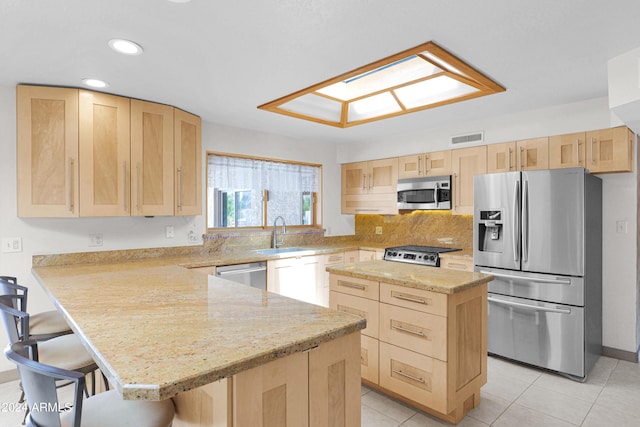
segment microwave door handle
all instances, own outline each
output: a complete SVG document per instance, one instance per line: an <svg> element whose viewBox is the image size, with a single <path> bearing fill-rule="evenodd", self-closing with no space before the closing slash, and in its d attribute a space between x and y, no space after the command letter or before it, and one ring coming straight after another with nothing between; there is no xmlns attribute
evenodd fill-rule
<svg viewBox="0 0 640 427"><path fill-rule="evenodd" d="M434 199L436 208L439 207L439 199L438 194L439 196L439 189L437 185L436 188L434 190Z"/></svg>

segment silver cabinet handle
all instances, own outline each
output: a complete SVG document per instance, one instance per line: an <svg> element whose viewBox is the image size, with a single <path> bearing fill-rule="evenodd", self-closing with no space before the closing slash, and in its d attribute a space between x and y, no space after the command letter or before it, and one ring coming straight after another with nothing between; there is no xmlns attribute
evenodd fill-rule
<svg viewBox="0 0 640 427"><path fill-rule="evenodd" d="M418 156L418 176L422 175L421 174L421 156Z"/></svg>
<svg viewBox="0 0 640 427"><path fill-rule="evenodd" d="M402 300L418 303L422 304L426 304L426 301L422 299L409 297L399 294L392 294L392 297L395 298Z"/></svg>
<svg viewBox="0 0 640 427"><path fill-rule="evenodd" d="M127 209L127 164L126 160L124 161L123 162L123 202L124 210L126 213Z"/></svg>
<svg viewBox="0 0 640 427"><path fill-rule="evenodd" d="M488 301L508 306L539 311L556 313L565 314L571 314L571 310L569 309L552 308L548 307L543 307L532 305L502 300L490 297L488 297Z"/></svg>
<svg viewBox="0 0 640 427"><path fill-rule="evenodd" d="M362 190L365 191L366 189L366 174L363 173L362 184Z"/></svg>
<svg viewBox="0 0 640 427"><path fill-rule="evenodd" d="M524 162L524 158L523 156L525 148L523 147L521 147L520 152L520 162L521 168L524 168L525 166Z"/></svg>
<svg viewBox="0 0 640 427"><path fill-rule="evenodd" d="M177 169L178 181L178 210L182 212L182 169L181 167Z"/></svg>
<svg viewBox="0 0 640 427"><path fill-rule="evenodd" d="M425 337L425 334L423 332L419 331L415 331L410 329L395 325L392 325L392 328L397 330L415 335L422 337Z"/></svg>
<svg viewBox="0 0 640 427"><path fill-rule="evenodd" d="M511 149L509 146L508 151L507 162L508 164L507 171L510 171L511 169Z"/></svg>
<svg viewBox="0 0 640 427"><path fill-rule="evenodd" d="M368 189L371 190L372 188L372 173L369 173L369 185Z"/></svg>
<svg viewBox="0 0 640 427"><path fill-rule="evenodd" d="M428 174L429 169L428 166L429 157L428 154L425 154L425 169L424 176L427 176Z"/></svg>
<svg viewBox="0 0 640 427"><path fill-rule="evenodd" d="M494 277L498 277L508 279L521 280L533 282L538 283L547 283L565 285L571 285L571 279L560 279L542 278L528 277L512 275L508 274L489 271L483 270L478 271L484 274L493 275Z"/></svg>
<svg viewBox="0 0 640 427"><path fill-rule="evenodd" d="M410 379L417 382L424 383L425 383L425 380L422 378L416 377L398 370L393 369L392 372L402 376Z"/></svg>
<svg viewBox="0 0 640 427"><path fill-rule="evenodd" d="M596 162L594 155L594 150L595 138L592 137L591 140L591 148L590 146L591 152L591 163L593 164L597 163Z"/></svg>
<svg viewBox="0 0 640 427"><path fill-rule="evenodd" d="M446 263L446 268L450 268L454 269L465 270L467 269L467 266L463 264L450 262L451 263Z"/></svg>
<svg viewBox="0 0 640 427"><path fill-rule="evenodd" d="M580 141L578 138L576 141L576 164L578 165L580 164L579 153L579 149Z"/></svg>
<svg viewBox="0 0 640 427"><path fill-rule="evenodd" d="M355 289L362 290L362 291L366 290L366 287L364 285L354 284L347 282L343 282L341 281L337 283L339 284L337 285Z"/></svg>
<svg viewBox="0 0 640 427"><path fill-rule="evenodd" d="M138 212L140 211L140 207L141 177L141 167L139 161L136 166L137 184L136 204L136 208Z"/></svg>
<svg viewBox="0 0 640 427"><path fill-rule="evenodd" d="M74 175L73 171L74 159L70 157L68 160L68 175L69 179L68 180L69 184L68 205L68 209L70 212L74 212Z"/></svg>

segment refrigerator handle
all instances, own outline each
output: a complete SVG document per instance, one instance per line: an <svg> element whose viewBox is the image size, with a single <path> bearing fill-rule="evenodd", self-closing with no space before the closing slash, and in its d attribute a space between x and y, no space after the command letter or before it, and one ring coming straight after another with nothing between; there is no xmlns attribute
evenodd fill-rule
<svg viewBox="0 0 640 427"><path fill-rule="evenodd" d="M519 248L518 243L520 238L519 215L519 200L520 184L517 180L514 187L514 204L512 212L512 222L514 226L512 241L513 249L514 262L519 263Z"/></svg>
<svg viewBox="0 0 640 427"><path fill-rule="evenodd" d="M527 263L528 259L528 245L529 223L529 211L528 188L528 181L524 179L523 186L522 209L522 261Z"/></svg>

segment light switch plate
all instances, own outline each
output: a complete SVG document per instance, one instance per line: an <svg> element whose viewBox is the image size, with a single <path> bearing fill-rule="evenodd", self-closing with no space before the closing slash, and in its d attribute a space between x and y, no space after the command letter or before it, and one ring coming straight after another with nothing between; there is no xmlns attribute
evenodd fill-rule
<svg viewBox="0 0 640 427"><path fill-rule="evenodd" d="M3 238L2 241L2 252L8 253L11 252L22 252L22 245L21 238L19 237L12 237L8 238Z"/></svg>

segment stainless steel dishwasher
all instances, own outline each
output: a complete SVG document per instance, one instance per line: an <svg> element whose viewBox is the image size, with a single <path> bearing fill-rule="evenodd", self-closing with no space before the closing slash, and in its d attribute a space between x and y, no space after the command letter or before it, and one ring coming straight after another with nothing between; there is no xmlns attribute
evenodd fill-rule
<svg viewBox="0 0 640 427"><path fill-rule="evenodd" d="M232 265L220 266L216 267L216 276L232 281L250 286L259 289L266 290L266 262L254 262L252 263L238 264Z"/></svg>

